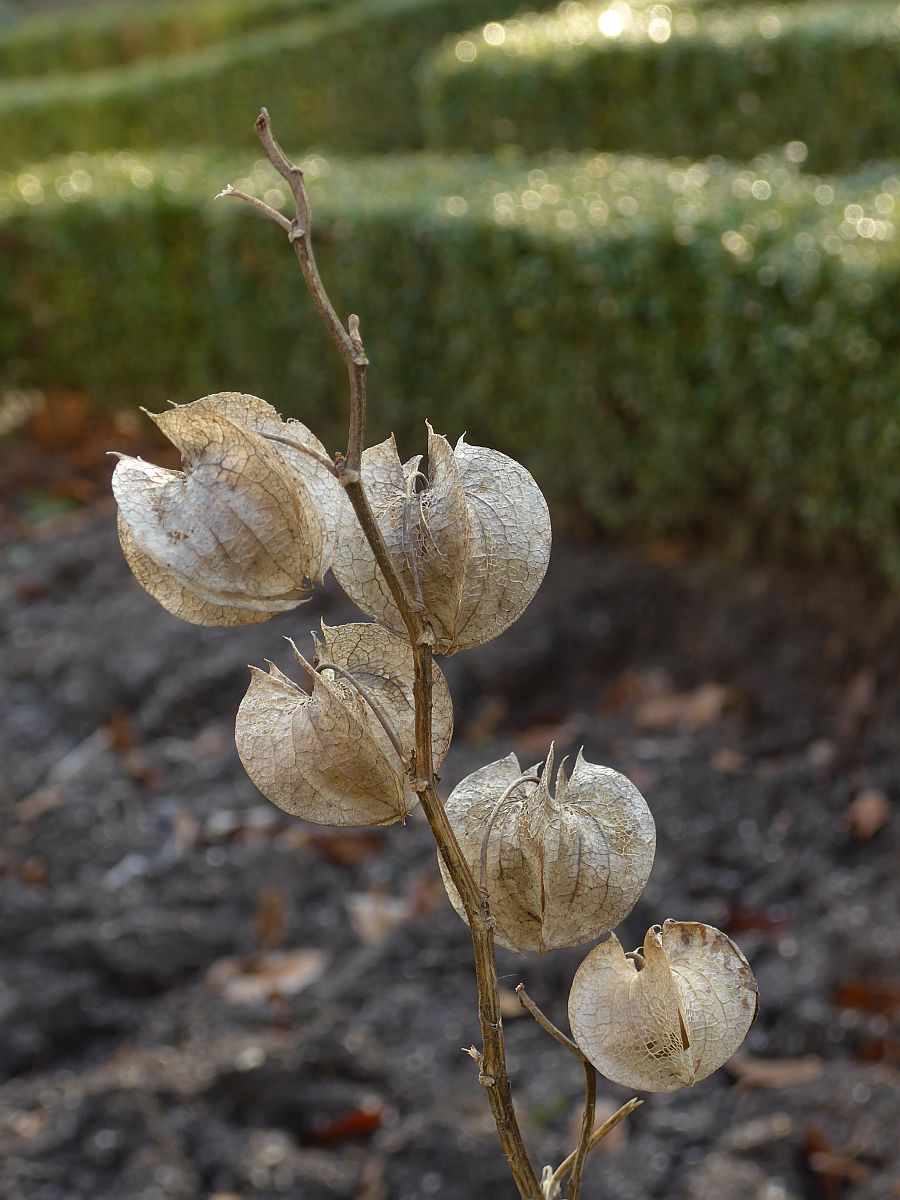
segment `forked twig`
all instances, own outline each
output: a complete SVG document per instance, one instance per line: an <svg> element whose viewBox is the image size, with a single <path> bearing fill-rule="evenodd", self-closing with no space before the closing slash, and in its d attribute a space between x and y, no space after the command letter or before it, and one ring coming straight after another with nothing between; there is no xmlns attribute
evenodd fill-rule
<svg viewBox="0 0 900 1200"><path fill-rule="evenodd" d="M433 635L398 572L370 506L360 475L366 423L366 370L368 363L356 315L349 318L346 329L339 319L322 282L313 252L311 237L312 215L302 169L288 158L274 136L267 110L263 108L256 121L256 130L270 163L288 184L295 200L296 214L290 222L273 209L265 213L287 233L315 307L347 369L350 395L350 419L346 454L336 456L334 467L403 621L414 656L415 751L410 780L419 797L444 862L463 903L472 936L479 1014L483 1045L479 1065L501 1144L522 1200L541 1200L541 1188L525 1147L512 1102L500 1008L500 995L493 941L493 923L482 902L480 890L462 852L437 790L432 751ZM246 200L264 212L269 206L227 188L225 194Z"/></svg>
<svg viewBox="0 0 900 1200"><path fill-rule="evenodd" d="M582 1062L585 1078L585 1099L581 1131L577 1148L544 1184L548 1196L553 1197L567 1171L571 1168L567 1200L579 1200L584 1165L592 1143L596 1110L596 1069L578 1045L553 1023L529 996L523 985L519 984L515 990L521 1006L527 1010L541 1028L573 1054Z"/></svg>
<svg viewBox="0 0 900 1200"><path fill-rule="evenodd" d="M645 1102L635 1097L626 1102L611 1116L593 1131L587 1143L587 1152L593 1149L624 1119ZM559 1188L569 1170L573 1168L579 1151L575 1150L567 1157L552 1175L552 1183Z"/></svg>

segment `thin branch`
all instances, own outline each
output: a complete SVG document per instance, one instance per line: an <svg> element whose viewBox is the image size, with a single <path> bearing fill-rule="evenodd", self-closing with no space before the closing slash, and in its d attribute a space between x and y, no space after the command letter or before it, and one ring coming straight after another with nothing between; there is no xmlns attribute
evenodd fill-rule
<svg viewBox="0 0 900 1200"><path fill-rule="evenodd" d="M541 1028L584 1063L589 1061L578 1045L552 1022L529 996L523 984L519 984L515 990L520 1004L534 1019Z"/></svg>
<svg viewBox="0 0 900 1200"><path fill-rule="evenodd" d="M522 1007L526 1009L541 1028L578 1058L582 1062L585 1078L585 1099L581 1131L578 1145L575 1152L566 1161L571 1160L572 1174L569 1183L567 1200L578 1200L583 1170L589 1149L595 1120L597 1076L594 1066L578 1045L553 1023L529 996L523 985L519 984L516 989L516 994ZM551 1183L557 1183L554 1177Z"/></svg>
<svg viewBox="0 0 900 1200"><path fill-rule="evenodd" d="M256 119L256 129L270 162L290 187L296 203L296 216L289 226L288 235L296 255L309 292L319 315L347 368L350 382L350 426L345 463L347 472L359 472L363 447L366 410L366 389L365 372L368 362L360 335L358 318L352 317L345 330L328 296L317 267L311 241L312 213L302 169L288 159L273 133L268 112L264 107Z"/></svg>
<svg viewBox="0 0 900 1200"><path fill-rule="evenodd" d="M312 446L284 436L272 434L262 434L267 440L282 444L303 453L312 458L331 473L334 477L339 477L339 472L334 462L326 455L322 453Z"/></svg>
<svg viewBox="0 0 900 1200"><path fill-rule="evenodd" d="M274 222L287 232L290 233L292 223L277 210L258 198L235 188L231 185L227 185L223 190L216 195L215 199L224 198L233 198L244 202L261 211L266 217Z"/></svg>
<svg viewBox="0 0 900 1200"><path fill-rule="evenodd" d="M273 135L267 109L262 109L255 126L270 163L291 188L297 210L288 235L313 302L347 369L350 392L350 420L346 455L337 458L336 471L405 625L413 654L416 746L411 781L417 793L444 862L463 903L471 931L483 1045L480 1069L501 1144L522 1200L541 1200L541 1190L515 1115L506 1061L492 923L483 910L481 893L459 845L436 787L432 745L432 634L410 596L390 554L360 478L366 419L366 357L357 317L351 316L346 329L340 322L319 275L311 244L312 215L302 170L290 161Z"/></svg>
<svg viewBox="0 0 900 1200"><path fill-rule="evenodd" d="M583 1170L589 1150L591 1137L593 1132L596 1114L597 1072L586 1058L583 1064L585 1076L585 1099L580 1137L576 1150L568 1186L568 1200L579 1200Z"/></svg>
<svg viewBox="0 0 900 1200"><path fill-rule="evenodd" d="M634 1097L628 1101L592 1133L587 1148L588 1152L593 1149L625 1118L643 1104L643 1100ZM575 1150L561 1164L551 1178L555 1187L560 1187L566 1175L573 1166L579 1151Z"/></svg>
<svg viewBox="0 0 900 1200"><path fill-rule="evenodd" d="M329 661L316 663L316 671L330 670L350 684L360 695L370 708L380 723L405 769L409 763L409 756L404 750L398 736L384 710L380 704L368 690L358 679L345 669Z"/></svg>

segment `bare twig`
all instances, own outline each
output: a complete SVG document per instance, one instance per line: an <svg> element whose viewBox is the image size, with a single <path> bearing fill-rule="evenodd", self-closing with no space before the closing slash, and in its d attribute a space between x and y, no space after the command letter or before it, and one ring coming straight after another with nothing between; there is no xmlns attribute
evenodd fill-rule
<svg viewBox="0 0 900 1200"><path fill-rule="evenodd" d="M336 471L407 629L414 660L415 756L409 773L443 860L464 905L472 936L483 1046L479 1066L504 1153L522 1200L541 1200L541 1188L527 1152L513 1106L505 1050L491 919L485 917L480 890L462 853L437 790L432 751L432 635L393 562L372 510L360 477L366 418L366 357L357 317L351 316L346 329L339 320L320 277L312 250L311 235L312 216L302 170L288 159L273 134L267 110L261 110L255 127L270 162L290 187L296 203L296 214L287 232L314 304L346 367L350 389L350 421L346 455L337 456Z"/></svg>
<svg viewBox="0 0 900 1200"><path fill-rule="evenodd" d="M568 1186L568 1200L579 1200L582 1176L585 1162L589 1151L591 1137L593 1132L596 1113L597 1074L592 1064L586 1058L583 1062L585 1078L585 1099L579 1143L576 1149Z"/></svg>
<svg viewBox="0 0 900 1200"><path fill-rule="evenodd" d="M643 1104L643 1100L632 1098L623 1105L591 1134L587 1147L588 1152L593 1149L626 1117ZM555 1186L559 1187L568 1172L572 1169L580 1149L579 1145L579 1150L573 1151L559 1166L552 1176L552 1181Z"/></svg>
<svg viewBox="0 0 900 1200"><path fill-rule="evenodd" d="M291 228L291 222L277 210L260 199L233 187L230 183L220 192L216 195L215 199L224 198L234 198L250 205L260 211L269 219L288 232Z"/></svg>
<svg viewBox="0 0 900 1200"><path fill-rule="evenodd" d="M578 1045L561 1030L547 1017L527 993L523 984L518 984L515 990L520 1004L534 1019L541 1028L583 1062L588 1060Z"/></svg>
<svg viewBox="0 0 900 1200"><path fill-rule="evenodd" d="M530 1014L541 1028L573 1054L582 1062L585 1078L585 1100L580 1138L575 1152L565 1160L572 1166L567 1200L578 1200L579 1196L584 1165L590 1148L596 1112L596 1069L578 1045L553 1023L531 999L523 985L519 984L515 989L519 1002ZM552 1186L558 1186L564 1176L561 1167L553 1176L550 1182Z"/></svg>
<svg viewBox="0 0 900 1200"><path fill-rule="evenodd" d="M262 434L267 440L282 444L303 453L312 458L336 477L338 477L338 470L335 464L327 455L323 454L314 447L305 443L279 435L271 434Z"/></svg>

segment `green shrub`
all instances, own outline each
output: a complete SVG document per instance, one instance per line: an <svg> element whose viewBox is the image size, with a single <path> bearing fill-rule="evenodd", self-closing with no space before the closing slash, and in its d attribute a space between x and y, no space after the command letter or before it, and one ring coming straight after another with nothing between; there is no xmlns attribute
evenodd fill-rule
<svg viewBox="0 0 900 1200"><path fill-rule="evenodd" d="M489 440L527 462L557 505L578 509L610 530L698 534L769 551L837 553L851 548L900 580L900 358L900 240L896 236L900 175L885 167L851 181L820 181L783 162L764 159L743 170L602 155L555 159L540 166L473 158L412 157L355 162L310 161L322 270L342 312L359 311L372 361L373 439L395 428L412 452L410 414L424 412L445 432ZM8 385L78 387L106 403L184 401L223 387L254 391L326 432L326 445L338 445L342 379L279 231L232 201L206 202L228 180L276 200L285 190L263 163L241 182L232 164L191 154L147 159L122 153L105 158L75 157L0 180L0 237L6 274L0 293L0 355Z"/></svg>
<svg viewBox="0 0 900 1200"><path fill-rule="evenodd" d="M167 2L159 4L89 8L75 13L43 14L0 29L0 79L91 71L107 67L124 65L145 57L186 54L216 42L331 6L339 0L200 0L191 4Z"/></svg>
<svg viewBox="0 0 900 1200"><path fill-rule="evenodd" d="M810 170L836 170L896 154L900 148L900 10L892 0L855 0L772 7L755 5L710 11L703 5L673 4L669 10L647 0L610 11L605 4L563 4L556 10L489 25L449 39L424 65L421 74L429 145L485 151L512 142L530 154L551 148L625 150L670 156L720 154L738 161L785 142L806 143Z"/></svg>
<svg viewBox="0 0 900 1200"><path fill-rule="evenodd" d="M254 146L254 133L248 115L265 103L277 114L280 126L296 130L305 143L350 152L405 148L421 144L420 111L412 72L423 50L448 32L490 13L510 14L520 0L377 0L355 0L303 18L166 61L146 60L130 66L82 74L13 82L0 86L0 142L3 165L15 165L77 150L180 147L196 143Z"/></svg>

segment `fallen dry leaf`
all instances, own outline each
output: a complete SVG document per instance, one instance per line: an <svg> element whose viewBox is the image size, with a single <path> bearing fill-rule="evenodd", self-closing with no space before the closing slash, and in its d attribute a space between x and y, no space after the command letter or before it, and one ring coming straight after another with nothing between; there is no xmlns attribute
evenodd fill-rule
<svg viewBox="0 0 900 1200"><path fill-rule="evenodd" d="M513 743L516 752L526 758L545 755L547 744L558 743L563 746L571 743L579 736L580 722L570 717L558 722L535 725L514 734Z"/></svg>
<svg viewBox="0 0 900 1200"><path fill-rule="evenodd" d="M370 858L385 852L386 840L382 834L373 830L322 829L309 830L292 827L290 833L299 835L303 843L312 847L325 859L343 866L356 866Z"/></svg>
<svg viewBox="0 0 900 1200"><path fill-rule="evenodd" d="M805 1149L809 1170L817 1179L821 1187L824 1200L840 1200L843 1194L842 1181L858 1184L866 1182L871 1173L868 1168L847 1155L835 1152L822 1129L814 1124L810 1124L806 1130Z"/></svg>
<svg viewBox="0 0 900 1200"><path fill-rule="evenodd" d="M693 732L713 724L721 718L726 707L734 698L733 690L723 685L712 683L706 683L691 691L682 693L674 692L646 698L636 706L633 716L636 725L641 728L662 731L677 729L687 732Z"/></svg>
<svg viewBox="0 0 900 1200"><path fill-rule="evenodd" d="M728 1070L742 1083L749 1087L776 1088L788 1087L815 1081L823 1076L825 1067L824 1061L818 1056L812 1055L791 1059L765 1059L745 1054L733 1057L728 1065Z"/></svg>
<svg viewBox="0 0 900 1200"><path fill-rule="evenodd" d="M265 890L259 898L256 916L256 931L262 948L267 951L274 951L283 940L285 929L285 902L283 890L277 887L272 887Z"/></svg>
<svg viewBox="0 0 900 1200"><path fill-rule="evenodd" d="M842 1008L849 1008L890 1018L900 1015L900 986L886 981L874 981L851 979L841 982L835 994L835 1004Z"/></svg>
<svg viewBox="0 0 900 1200"><path fill-rule="evenodd" d="M723 746L716 749L711 756L710 765L714 771L726 774L740 774L748 768L748 760L746 756L728 747Z"/></svg>
<svg viewBox="0 0 900 1200"><path fill-rule="evenodd" d="M408 921L414 914L414 909L411 899L392 897L380 891L374 890L366 893L358 893L349 895L344 899L350 923L360 940L367 944L377 944L384 940L392 930Z"/></svg>
<svg viewBox="0 0 900 1200"><path fill-rule="evenodd" d="M853 836L859 840L868 840L886 824L891 814L891 802L886 793L879 789L869 788L858 793L851 802L846 813L846 818Z"/></svg>
<svg viewBox="0 0 900 1200"><path fill-rule="evenodd" d="M672 693L671 678L667 672L660 668L650 668L641 671L627 670L617 677L603 694L599 707L601 712L614 715L632 711L636 705L648 699Z"/></svg>
<svg viewBox="0 0 900 1200"><path fill-rule="evenodd" d="M381 1126L383 1114L383 1103L376 1097L370 1097L363 1100L358 1108L341 1113L322 1124L314 1131L311 1138L316 1144L323 1145L342 1140L372 1133Z"/></svg>
<svg viewBox="0 0 900 1200"><path fill-rule="evenodd" d="M325 970L330 956L315 947L288 952L278 952L259 957L223 959L213 965L207 973L207 983L231 1002L253 1004L296 994L317 980Z"/></svg>
<svg viewBox="0 0 900 1200"><path fill-rule="evenodd" d="M877 674L870 668L863 668L851 679L845 690L841 707L839 721L839 732L842 737L856 737L865 722L875 712L875 700L877 684Z"/></svg>

